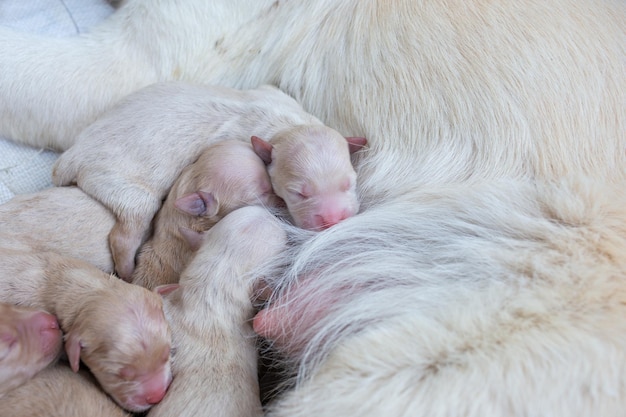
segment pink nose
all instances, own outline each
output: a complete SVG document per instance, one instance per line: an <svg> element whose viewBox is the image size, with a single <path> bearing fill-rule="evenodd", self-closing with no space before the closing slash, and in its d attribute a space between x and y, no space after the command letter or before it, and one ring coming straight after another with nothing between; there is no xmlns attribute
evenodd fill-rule
<svg viewBox="0 0 626 417"><path fill-rule="evenodd" d="M329 211L322 214L315 215L315 222L317 228L326 229L352 216L348 210L343 210L341 211Z"/></svg>
<svg viewBox="0 0 626 417"><path fill-rule="evenodd" d="M153 405L158 403L162 400L166 393L170 382L170 380L164 382L163 379L160 375L151 378L143 383L143 389L144 387L143 395L145 403Z"/></svg>
<svg viewBox="0 0 626 417"><path fill-rule="evenodd" d="M159 403L164 397L166 393L166 389L162 389L158 390L155 390L149 393L147 393L145 399L146 403L154 405L155 404Z"/></svg>
<svg viewBox="0 0 626 417"><path fill-rule="evenodd" d="M48 313L44 312L35 312L32 316L30 321L34 327L38 327L41 331L54 330L58 330L59 326L56 317Z"/></svg>
<svg viewBox="0 0 626 417"><path fill-rule="evenodd" d="M28 324L35 332L39 333L43 351L47 354L55 354L60 350L62 339L62 333L59 327L56 317L45 312L35 312L29 319Z"/></svg>

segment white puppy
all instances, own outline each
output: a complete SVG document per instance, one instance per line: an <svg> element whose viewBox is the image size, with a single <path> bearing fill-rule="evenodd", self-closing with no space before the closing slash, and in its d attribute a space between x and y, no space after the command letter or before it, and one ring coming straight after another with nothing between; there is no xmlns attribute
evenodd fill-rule
<svg viewBox="0 0 626 417"><path fill-rule="evenodd" d="M356 214L359 209L359 201L356 194L357 175L352 166L350 155L363 147L367 143L365 138L344 138L336 131L325 126L313 125L305 125L290 128L280 131L268 142L254 135L251 139L254 149L267 165L274 192L284 200L295 224L306 229L317 230L325 229Z"/></svg>
<svg viewBox="0 0 626 417"><path fill-rule="evenodd" d="M180 287L166 297L164 307L173 332L173 346L172 369L174 377L171 387L162 402L149 411L149 417L190 416L262 416L257 375L257 355L255 338L251 325L253 309L251 300L253 285L249 272L272 259L286 247L286 236L278 221L263 208L250 206L236 210L225 217L207 232L202 245L180 279ZM172 288L160 287L161 292Z"/></svg>

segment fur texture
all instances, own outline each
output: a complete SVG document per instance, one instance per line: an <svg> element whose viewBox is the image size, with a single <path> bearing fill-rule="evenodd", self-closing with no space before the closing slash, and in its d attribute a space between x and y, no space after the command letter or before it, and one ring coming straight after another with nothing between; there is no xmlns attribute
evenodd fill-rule
<svg viewBox="0 0 626 417"><path fill-rule="evenodd" d="M257 376L257 356L255 336L250 323L253 313L251 298L253 286L249 273L274 257L285 248L286 236L278 221L263 208L251 206L239 209L229 214L207 233L201 246L190 264L181 275L180 287L166 297L164 307L173 332L174 354L172 360L173 382L163 401L148 412L150 417L191 416L199 415L228 417L262 415Z"/></svg>
<svg viewBox="0 0 626 417"><path fill-rule="evenodd" d="M15 306L10 304L0 303L0 398L10 391L23 384L44 368L58 359L62 345L62 334L55 317L45 312Z"/></svg>
<svg viewBox="0 0 626 417"><path fill-rule="evenodd" d="M0 412L3 416L22 417L131 417L131 414L123 410L116 404L98 387L96 382L88 372L82 370L75 374L67 365L59 364L42 371L24 385L12 391L0 400Z"/></svg>
<svg viewBox="0 0 626 417"><path fill-rule="evenodd" d="M266 312L266 329L296 325L280 345L294 346L293 363L299 374L297 385L272 404L268 415L293 417L349 414L408 416L523 416L537 414L622 416L625 405L622 378L626 367L622 294L624 290L624 194L626 174L626 76L626 3L620 0L438 1L383 1L329 0L299 1L167 1L129 0L106 22L81 38L50 40L2 31L0 35L0 131L26 143L68 148L80 131L123 96L155 81L175 79L248 89L270 82L296 99L304 109L344 135L367 136L369 149L356 160L361 213L312 237L305 233L289 258L275 261L291 267L270 284L278 291L273 304L280 307L282 289L291 284L302 306L320 301L319 320L312 328L298 325L298 303L278 319ZM338 291L345 295L338 305L327 294Z"/></svg>
<svg viewBox="0 0 626 417"><path fill-rule="evenodd" d="M99 203L76 187L55 187L30 194L18 195L0 206L0 241L15 243L19 242L34 252L43 252L52 251L88 262L106 272L113 272L114 268L107 237L115 221L113 214Z"/></svg>
<svg viewBox="0 0 626 417"><path fill-rule="evenodd" d="M146 410L162 398L171 380L170 361L170 332L162 310L162 300L158 295L138 286L126 283L101 271L87 263L50 252L34 253L15 246L11 247L9 242L2 242L0 263L3 274L0 284L0 301L42 309L56 315L65 334L65 349L73 370L78 370L81 359L94 374L103 388L122 406L134 411Z"/></svg>
<svg viewBox="0 0 626 417"><path fill-rule="evenodd" d="M56 185L75 183L88 194L108 207L116 214L118 221L111 232L110 241L117 273L127 280L133 272L136 251L146 238L152 220L168 191L184 168L196 160L208 145L227 139L238 139L248 142L252 134L270 136L286 127L298 124L321 124L316 118L304 112L295 101L275 88L265 87L248 91L241 91L220 87L206 87L181 83L165 83L148 87L128 98L82 132L75 145L61 156L54 167L53 180Z"/></svg>
<svg viewBox="0 0 626 417"><path fill-rule="evenodd" d="M238 141L226 140L208 146L194 163L185 168L170 191L155 219L153 236L142 246L137 258L137 267L134 272L131 281L136 284L153 289L160 285L177 283L180 274L191 258L201 241L201 234L209 229L231 211L249 205L276 206L278 202L263 163L256 155L249 144Z"/></svg>

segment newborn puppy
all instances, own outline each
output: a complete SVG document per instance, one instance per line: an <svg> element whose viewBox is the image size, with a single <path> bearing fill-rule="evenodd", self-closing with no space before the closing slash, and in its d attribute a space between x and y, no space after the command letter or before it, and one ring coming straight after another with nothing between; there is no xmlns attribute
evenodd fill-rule
<svg viewBox="0 0 626 417"><path fill-rule="evenodd" d="M253 282L249 274L266 261L275 257L286 246L286 236L278 221L265 210L259 207L250 206L236 210L228 215L205 234L204 241L191 262L181 275L180 284L160 287L161 292L175 291L165 297L164 308L173 332L173 346L172 369L174 377L171 387L162 402L149 411L148 417L195 416L201 415L229 417L262 415L257 376L257 354L254 334L250 322L254 313L251 301Z"/></svg>
<svg viewBox="0 0 626 417"><path fill-rule="evenodd" d="M139 413L161 400L171 380L169 359L170 347L170 332L162 310L162 301L160 296L143 288L126 283L86 263L51 252L34 252L12 248L0 248L0 270L4 271L0 279L0 301L43 309L56 315L61 328L65 334L65 349L72 369L77 372L81 359L93 373L104 390L123 407Z"/></svg>
<svg viewBox="0 0 626 417"><path fill-rule="evenodd" d="M0 399L0 415L14 417L131 417L131 414L125 411L112 401L96 384L92 376L85 371L74 372L64 364L57 364L40 372L27 382L9 393Z"/></svg>
<svg viewBox="0 0 626 417"><path fill-rule="evenodd" d="M61 351L62 334L55 317L42 311L23 308L8 304L0 303L0 398L9 391L21 385L58 358ZM1 411L0 415L8 415Z"/></svg>
<svg viewBox="0 0 626 417"><path fill-rule="evenodd" d="M296 225L309 230L320 230L325 229L357 213L360 205L356 193L356 174L351 163L350 154L362 148L367 142L365 138L345 138L333 129L320 125L303 125L289 128L278 133L268 142L256 136L251 138L254 149L267 165L274 192L285 201L288 209Z"/></svg>
<svg viewBox="0 0 626 417"><path fill-rule="evenodd" d="M185 168L168 195L154 222L154 233L151 239L143 245L138 255L136 268L132 277L133 283L152 289L160 285L178 282L178 277L188 262L201 240L199 232L205 232L228 213L243 206L254 205L275 206L278 200L272 191L272 186L263 162L258 157L248 143L231 140L225 140L207 147L196 162Z"/></svg>
<svg viewBox="0 0 626 417"><path fill-rule="evenodd" d="M110 235L111 248L116 270L119 276L128 280L134 271L136 252L148 235L152 221L168 191L185 167L195 161L208 145L226 139L236 139L247 142L253 133L263 137L269 137L290 126L305 124L322 124L319 120L305 112L297 102L277 89L268 86L246 91L214 86L191 85L178 82L151 85L129 96L89 126L81 133L72 147L60 156L53 169L53 182L57 185L77 184L80 188L114 212L117 222Z"/></svg>
<svg viewBox="0 0 626 417"><path fill-rule="evenodd" d="M42 252L53 251L88 262L107 272L113 272L113 263L107 237L115 222L115 217L108 209L76 187L53 187L35 193L18 195L0 206L0 242L19 242L34 251Z"/></svg>

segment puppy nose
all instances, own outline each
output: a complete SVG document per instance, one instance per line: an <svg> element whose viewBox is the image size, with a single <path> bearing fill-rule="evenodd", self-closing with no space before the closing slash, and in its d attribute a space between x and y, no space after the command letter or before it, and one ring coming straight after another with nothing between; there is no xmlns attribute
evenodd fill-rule
<svg viewBox="0 0 626 417"><path fill-rule="evenodd" d="M32 323L36 326L42 331L54 330L58 330L59 328L58 322L55 316L45 312L39 312L33 313L32 319Z"/></svg>
<svg viewBox="0 0 626 417"><path fill-rule="evenodd" d="M316 219L317 227L323 230L327 229L330 227L335 225L351 216L348 210L341 210L343 211L332 212L334 211L324 213L319 215L315 215Z"/></svg>
<svg viewBox="0 0 626 417"><path fill-rule="evenodd" d="M166 393L167 389L166 387L157 387L146 393L145 398L145 402L152 405L157 404L163 399Z"/></svg>

